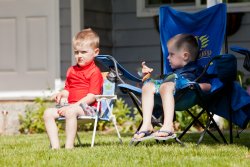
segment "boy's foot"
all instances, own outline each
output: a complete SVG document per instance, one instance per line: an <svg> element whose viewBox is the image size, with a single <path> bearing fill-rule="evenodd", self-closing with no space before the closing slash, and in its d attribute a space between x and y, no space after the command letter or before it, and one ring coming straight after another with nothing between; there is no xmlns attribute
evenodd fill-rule
<svg viewBox="0 0 250 167"><path fill-rule="evenodd" d="M132 137L132 141L141 141L153 138L155 136L151 135L153 134L153 131L148 130L146 131L138 131L135 133L133 139Z"/></svg>
<svg viewBox="0 0 250 167"><path fill-rule="evenodd" d="M170 131L164 130L160 130L158 131L153 134L154 138L154 139L159 140L165 140L172 139L176 138L176 134Z"/></svg>

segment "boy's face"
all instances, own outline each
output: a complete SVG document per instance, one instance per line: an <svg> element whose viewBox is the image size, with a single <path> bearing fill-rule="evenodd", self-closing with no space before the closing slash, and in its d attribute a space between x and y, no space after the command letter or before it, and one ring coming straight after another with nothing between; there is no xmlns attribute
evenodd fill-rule
<svg viewBox="0 0 250 167"><path fill-rule="evenodd" d="M82 44L84 45L75 46L74 49L74 54L76 62L79 66L83 67L89 65L99 53L99 48L95 48L95 49L92 47L88 45L90 44Z"/></svg>
<svg viewBox="0 0 250 167"><path fill-rule="evenodd" d="M167 45L169 54L168 57L169 62L172 69L176 69L184 67L187 63L187 55L188 55L186 51L183 49L182 48L178 50L175 46L175 42L174 40L170 40Z"/></svg>

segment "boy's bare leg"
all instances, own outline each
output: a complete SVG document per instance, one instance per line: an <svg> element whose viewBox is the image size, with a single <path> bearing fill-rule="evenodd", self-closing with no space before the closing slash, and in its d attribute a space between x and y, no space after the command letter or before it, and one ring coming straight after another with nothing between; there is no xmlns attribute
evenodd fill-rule
<svg viewBox="0 0 250 167"><path fill-rule="evenodd" d="M76 134L77 128L77 116L80 115L84 115L84 113L81 107L79 106L75 106L71 108L69 109L71 110L67 110L65 113L66 123L66 128L65 126L66 132L66 139L65 148L68 149L72 149L74 146L74 142Z"/></svg>
<svg viewBox="0 0 250 167"><path fill-rule="evenodd" d="M161 96L164 113L164 120L162 128L161 127L160 131L166 131L173 132L173 122L174 112L175 104L174 97L175 83L171 82L167 82L163 84L162 84L160 88L160 94ZM163 132L158 132L154 135L159 136L164 136L169 135Z"/></svg>
<svg viewBox="0 0 250 167"><path fill-rule="evenodd" d="M146 83L142 88L142 104L143 118L143 122L141 127L139 131L147 131L152 130L152 126L151 121L152 114L154 103L154 99L155 87L153 83ZM146 134L138 134L140 135L135 134L134 137L135 138L140 138L144 136Z"/></svg>
<svg viewBox="0 0 250 167"><path fill-rule="evenodd" d="M44 118L46 130L50 141L51 147L53 149L59 149L60 147L58 133L58 129L56 124L55 119L59 117L58 112L57 114L57 109L55 108L50 108L46 110L45 110L43 118Z"/></svg>

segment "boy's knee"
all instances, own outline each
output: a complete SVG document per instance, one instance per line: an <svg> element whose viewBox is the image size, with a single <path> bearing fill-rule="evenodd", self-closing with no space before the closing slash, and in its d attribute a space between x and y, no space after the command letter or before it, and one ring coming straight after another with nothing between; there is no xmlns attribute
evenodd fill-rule
<svg viewBox="0 0 250 167"><path fill-rule="evenodd" d="M73 110L68 110L65 112L65 116L66 120L68 118L74 118L72 117L76 118L77 117L77 113Z"/></svg>
<svg viewBox="0 0 250 167"><path fill-rule="evenodd" d="M155 88L154 84L149 82L150 83L148 83L144 85L143 84L142 91L145 92L152 92L153 93Z"/></svg>
<svg viewBox="0 0 250 167"><path fill-rule="evenodd" d="M171 90L171 92L174 91L175 87L175 83L171 82L167 82L163 83L160 87L159 92L160 90L160 93L170 92Z"/></svg>
<svg viewBox="0 0 250 167"><path fill-rule="evenodd" d="M53 117L52 114L51 109L47 109L44 111L43 118L45 120L47 120Z"/></svg>

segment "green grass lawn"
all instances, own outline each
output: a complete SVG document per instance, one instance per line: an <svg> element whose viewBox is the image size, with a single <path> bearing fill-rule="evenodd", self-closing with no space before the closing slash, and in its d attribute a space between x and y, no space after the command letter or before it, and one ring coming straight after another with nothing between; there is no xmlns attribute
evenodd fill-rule
<svg viewBox="0 0 250 167"><path fill-rule="evenodd" d="M57 150L51 150L49 147L49 142L46 134L23 135L7 136L0 136L0 166L36 166L113 166L127 166L125 167L134 166L187 166L211 166L215 167L220 166L226 166L238 167L250 166L250 151L249 153L250 141L249 132L245 132L241 134L240 139L234 139L236 144L229 145L219 144L210 139L207 135L202 143L198 146L196 146L195 141L197 141L198 135L196 134L190 134L185 138L183 140L186 146L184 147L172 140L165 143L157 143L153 140L143 142L136 146L129 146L129 144L132 134L122 134L124 144L119 144L118 139L115 134L101 134L98 131L94 148L90 148L91 138L92 132L81 132L80 135L83 143L83 147L77 147L72 150L67 150L63 149ZM60 136L63 146L65 137L63 133Z"/></svg>

